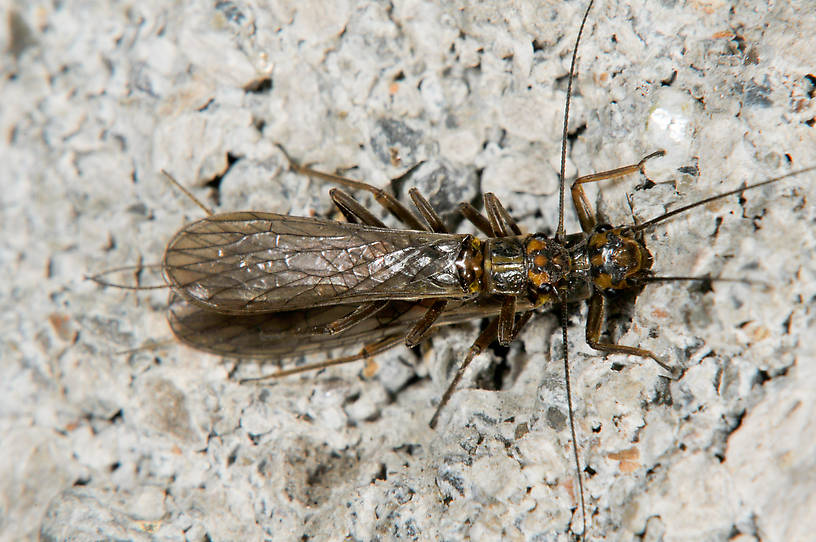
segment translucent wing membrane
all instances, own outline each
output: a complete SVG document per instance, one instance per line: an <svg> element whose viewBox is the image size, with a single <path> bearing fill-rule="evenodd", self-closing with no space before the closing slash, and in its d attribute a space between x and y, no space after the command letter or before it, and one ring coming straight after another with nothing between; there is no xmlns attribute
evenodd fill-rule
<svg viewBox="0 0 816 542"><path fill-rule="evenodd" d="M469 295L460 284L456 263L463 245L471 236L390 229L318 219L253 212L235 212L211 216L187 225L175 235L167 247L164 258L164 273L169 284L183 296L213 311L229 314L276 312L384 299L399 300L440 297L457 299Z"/></svg>
<svg viewBox="0 0 816 542"><path fill-rule="evenodd" d="M393 301L375 315L340 333L332 334L329 330L331 324L347 316L358 307L354 304L262 314L231 315L213 312L172 292L170 296L169 323L175 335L183 342L197 349L224 356L253 357L278 360L312 352L325 352L332 349L359 346L391 336L405 336L408 330L422 317L433 301ZM435 327L463 322L497 315L501 309L501 299L481 298L477 300L460 300L451 302L434 324ZM521 302L518 310L531 310L529 303Z"/></svg>

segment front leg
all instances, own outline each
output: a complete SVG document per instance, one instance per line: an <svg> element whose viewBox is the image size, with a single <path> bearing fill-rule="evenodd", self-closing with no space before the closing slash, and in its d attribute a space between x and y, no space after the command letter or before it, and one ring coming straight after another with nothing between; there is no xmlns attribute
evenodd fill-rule
<svg viewBox="0 0 816 542"><path fill-rule="evenodd" d="M639 171L642 173L645 166L646 161L652 158L665 155L665 151L659 150L642 158L638 163L625 166L611 170L592 174L580 177L575 180L571 187L571 192L573 203L579 219L583 232L588 233L592 232L597 223L596 216L590 204L587 199L583 189L582 184L618 178Z"/></svg>
<svg viewBox="0 0 816 542"><path fill-rule="evenodd" d="M601 327L604 321L604 312L605 298L600 292L594 292L589 302L589 308L586 327L586 341L589 346L596 350L608 353L617 353L637 356L645 358L651 358L674 377L676 376L676 372L673 368L666 364L655 354L648 350L629 346L600 342Z"/></svg>

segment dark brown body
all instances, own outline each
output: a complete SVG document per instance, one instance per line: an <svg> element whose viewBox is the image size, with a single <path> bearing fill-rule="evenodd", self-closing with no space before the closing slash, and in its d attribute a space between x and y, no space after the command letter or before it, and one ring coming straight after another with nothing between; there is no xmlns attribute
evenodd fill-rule
<svg viewBox="0 0 816 542"><path fill-rule="evenodd" d="M219 354L278 358L338 346L351 345L404 334L420 319L430 300L442 298L450 303L433 325L442 325L499 314L505 297L516 298L516 313L547 304L561 297L573 302L590 297L599 266L591 264L591 236L575 233L562 244L541 234L494 237L481 240L471 235L391 229L353 223L252 212L239 212L211 216L184 226L167 245L163 267L165 276L174 291L170 321L175 334L189 345ZM327 333L327 325L353 312L361 302L393 301L377 318L364 319L342 333ZM309 337L306 341L291 341L294 336Z"/></svg>

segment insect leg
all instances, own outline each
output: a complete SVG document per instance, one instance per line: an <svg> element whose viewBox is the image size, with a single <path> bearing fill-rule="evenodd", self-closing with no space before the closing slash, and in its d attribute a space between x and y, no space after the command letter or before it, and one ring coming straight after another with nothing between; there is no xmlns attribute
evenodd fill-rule
<svg viewBox="0 0 816 542"><path fill-rule="evenodd" d="M490 237L494 237L494 233L492 228L488 219L469 203L463 202L459 204L458 211L478 229L486 235Z"/></svg>
<svg viewBox="0 0 816 542"><path fill-rule="evenodd" d="M507 346L513 341L513 330L515 322L516 304L516 296L506 296L503 301L498 320L498 342L503 346Z"/></svg>
<svg viewBox="0 0 816 542"><path fill-rule="evenodd" d="M440 233L450 233L441 218L433 208L428 200L415 188L411 188L408 193L417 209L428 224L433 232Z"/></svg>
<svg viewBox="0 0 816 542"><path fill-rule="evenodd" d="M491 204L489 208L494 208L498 215L507 227L516 235L520 235L522 234L521 230L514 219L513 219L509 213L503 206L498 198L492 193L490 193Z"/></svg>
<svg viewBox="0 0 816 542"><path fill-rule="evenodd" d="M528 311L523 313L516 319L512 332L511 337L511 341L515 339L523 328L532 317L535 313L532 311Z"/></svg>
<svg viewBox="0 0 816 542"><path fill-rule="evenodd" d="M496 237L504 237L510 235L509 230L516 235L520 235L521 231L517 224L502 205L494 193L486 193L484 196L484 202L489 221Z"/></svg>
<svg viewBox="0 0 816 542"><path fill-rule="evenodd" d="M395 347L403 342L403 335L393 335L384 338L374 343L364 346L358 354L341 357L325 360L321 362L304 365L283 370L267 375L259 377L242 379L239 383L261 382L299 373L312 371L361 360L374 356Z"/></svg>
<svg viewBox="0 0 816 542"><path fill-rule="evenodd" d="M394 196L379 188L363 182L336 175L318 171L305 166L301 166L290 159L290 165L295 172L311 177L317 178L353 189L366 191L370 192L378 203L399 220L411 229L422 231L427 231L428 229L413 212L397 200Z"/></svg>
<svg viewBox="0 0 816 542"><path fill-rule="evenodd" d="M476 339L470 348L466 357L458 369L456 374L443 395L432 418L429 423L431 428L435 428L441 411L450 399L463 376L465 371L473 359L487 348L497 336L498 330L498 318L492 320Z"/></svg>
<svg viewBox="0 0 816 542"><path fill-rule="evenodd" d="M643 157L638 163L625 166L611 170L592 174L580 177L575 180L571 187L571 192L574 206L578 215L582 230L586 233L591 233L597 222L597 221L581 185L587 183L617 178L626 175L640 171L642 174L646 161L652 158L664 155L666 151L660 150Z"/></svg>
<svg viewBox="0 0 816 542"><path fill-rule="evenodd" d="M368 318L378 313L388 305L389 301L381 300L362 304L349 314L332 322L325 326L325 331L331 334L337 334L350 328Z"/></svg>
<svg viewBox="0 0 816 542"><path fill-rule="evenodd" d="M516 318L517 297L513 296L506 296L503 302L499 316L498 339L499 344L503 346L507 346L514 341L520 331L533 315L532 311L525 312Z"/></svg>
<svg viewBox="0 0 816 542"><path fill-rule="evenodd" d="M180 183L171 175L166 170L162 169L161 171L170 182L185 195L207 214L208 216L212 216L214 213L212 209L207 206L197 198L186 188Z"/></svg>
<svg viewBox="0 0 816 542"><path fill-rule="evenodd" d="M649 350L611 343L604 343L600 342L600 336L602 323L604 319L604 309L605 299L603 295L597 292L592 295L589 304L589 309L587 318L586 333L586 340L588 345L593 349L609 353L618 353L651 358L674 377L676 374L676 370L666 364L655 354Z"/></svg>
<svg viewBox="0 0 816 542"><path fill-rule="evenodd" d="M338 208L348 221L353 223L360 222L367 225L384 228L386 227L384 223L378 219L348 193L338 188L332 188L329 192L331 198L337 208Z"/></svg>
<svg viewBox="0 0 816 542"><path fill-rule="evenodd" d="M448 302L446 299L438 299L429 307L423 316L412 328L405 337L405 343L410 349L421 342L428 334L432 325L443 312Z"/></svg>

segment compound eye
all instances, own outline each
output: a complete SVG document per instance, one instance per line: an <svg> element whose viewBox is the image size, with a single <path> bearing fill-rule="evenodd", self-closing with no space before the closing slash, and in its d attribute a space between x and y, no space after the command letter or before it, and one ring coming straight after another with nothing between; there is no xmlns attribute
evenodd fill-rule
<svg viewBox="0 0 816 542"><path fill-rule="evenodd" d="M595 234L596 233L602 233L610 230L613 229L611 225L603 223L600 224L597 224L594 229Z"/></svg>

